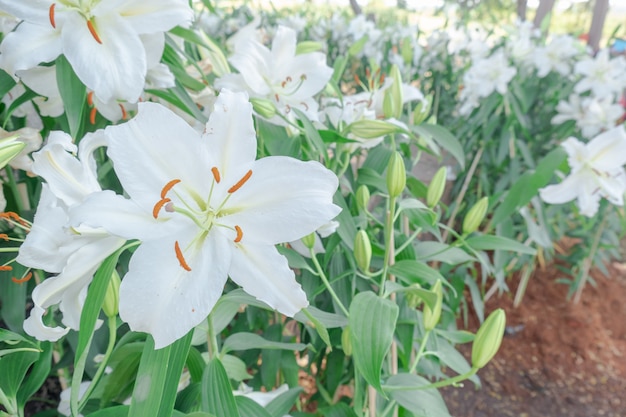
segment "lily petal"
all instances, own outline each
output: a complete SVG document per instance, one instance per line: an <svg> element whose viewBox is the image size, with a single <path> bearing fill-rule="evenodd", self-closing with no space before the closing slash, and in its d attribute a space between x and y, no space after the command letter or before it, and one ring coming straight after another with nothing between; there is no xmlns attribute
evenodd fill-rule
<svg viewBox="0 0 626 417"><path fill-rule="evenodd" d="M612 129L602 133L597 136L586 145L586 151L588 156L591 160L591 164L596 168L606 171L623 166L626 162L626 131L623 124Z"/></svg>
<svg viewBox="0 0 626 417"><path fill-rule="evenodd" d="M94 15L105 14L112 11L118 13L138 34L148 34L168 31L178 25L187 27L192 23L194 16L193 10L189 6L188 0L152 0L148 1L142 0L110 0L105 2L100 2L93 10Z"/></svg>
<svg viewBox="0 0 626 417"><path fill-rule="evenodd" d="M49 15L49 9L54 0L22 0L18 1L12 0L0 0L0 10L27 22L50 26Z"/></svg>
<svg viewBox="0 0 626 417"><path fill-rule="evenodd" d="M28 318L24 321L23 326L24 331L31 336L32 336L39 340L55 342L57 341L68 333L70 329L57 326L53 327L46 326L43 322L43 316L46 310L36 305L32 309Z"/></svg>
<svg viewBox="0 0 626 417"><path fill-rule="evenodd" d="M61 31L55 29L50 26L43 26L30 23L25 21L20 24L15 31L7 34L0 45L0 67L16 79L15 75L16 71L25 70L32 68L43 62L51 62L61 54L63 49L61 35Z"/></svg>
<svg viewBox="0 0 626 417"><path fill-rule="evenodd" d="M283 314L292 317L303 308L309 304L305 293L295 279L295 274L289 267L286 258L278 253L273 245L236 244L229 272L231 279L238 284L247 292Z"/></svg>
<svg viewBox="0 0 626 417"><path fill-rule="evenodd" d="M571 175L564 179L561 183L550 185L539 190L541 199L546 202L552 204L561 204L575 199L579 195L581 183L579 182L582 180L581 176L575 175Z"/></svg>

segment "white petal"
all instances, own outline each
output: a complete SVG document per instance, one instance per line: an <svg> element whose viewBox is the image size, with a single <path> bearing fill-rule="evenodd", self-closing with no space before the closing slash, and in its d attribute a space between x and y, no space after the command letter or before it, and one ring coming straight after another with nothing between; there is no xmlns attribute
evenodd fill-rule
<svg viewBox="0 0 626 417"><path fill-rule="evenodd" d="M63 51L80 80L102 100L106 102L116 99L126 100L132 102L136 102L143 91L147 69L145 50L139 37L130 25L118 16L112 14L95 18L93 25L102 43L98 43L89 30L85 19L76 14L68 14L67 19L62 29Z"/></svg>
<svg viewBox="0 0 626 417"><path fill-rule="evenodd" d="M243 243L261 242L271 244L295 241L311 233L334 218L342 210L331 202L338 185L337 176L315 161L304 162L288 157L275 156L257 160L252 168L253 173L248 181L238 190L233 193L225 208L226 212L233 213L222 218L222 222L231 226L239 226L243 232Z"/></svg>
<svg viewBox="0 0 626 417"><path fill-rule="evenodd" d="M550 204L561 204L575 199L580 193L580 177L575 175L571 175L558 184L550 185L539 190L541 199Z"/></svg>
<svg viewBox="0 0 626 417"><path fill-rule="evenodd" d="M241 42L237 44L238 49L235 54L229 58L229 62L237 69L245 81L249 89L257 96L263 97L271 94L272 91L265 77L271 77L275 76L270 69L271 57L271 53L266 47L255 40L250 40L246 43Z"/></svg>
<svg viewBox="0 0 626 417"><path fill-rule="evenodd" d="M61 31L54 29L50 26L42 26L33 24L26 22L22 22L15 31L7 34L0 45L0 68L4 69L9 75L14 76L15 72L32 68L43 62L50 62L57 58L62 52L62 48Z"/></svg>
<svg viewBox="0 0 626 417"><path fill-rule="evenodd" d="M57 326L55 327L48 327L43 322L43 315L46 310L37 305L35 305L32 309L28 318L24 321L23 326L24 331L29 335L36 338L38 340L55 342L68 333L70 329Z"/></svg>
<svg viewBox="0 0 626 417"><path fill-rule="evenodd" d="M159 32L159 33L141 35L140 38L145 48L146 56L147 68L149 69L161 62L161 58L164 50L165 42L165 38L164 33Z"/></svg>
<svg viewBox="0 0 626 417"><path fill-rule="evenodd" d="M586 145L587 155L594 168L605 171L620 167L626 163L626 132L622 124L597 136Z"/></svg>
<svg viewBox="0 0 626 417"><path fill-rule="evenodd" d="M289 268L286 258L278 253L275 247L270 245L236 244L229 273L232 280L241 286L246 292L267 304L271 307L288 316L292 316L308 305L306 295L295 279L294 272Z"/></svg>
<svg viewBox="0 0 626 417"><path fill-rule="evenodd" d="M14 0L0 0L0 10L8 14L31 23L37 23L41 25L50 25L49 14L49 9L54 0L22 0L18 1Z"/></svg>
<svg viewBox="0 0 626 417"><path fill-rule="evenodd" d="M274 37L272 44L271 55L272 62L278 64L284 64L294 59L296 52L297 35L293 29L283 26L279 26Z"/></svg>
<svg viewBox="0 0 626 417"><path fill-rule="evenodd" d="M18 71L18 75L23 83L36 93L46 97L53 98L61 97L58 87L56 77L56 67L52 66L46 67L42 66L38 66L27 70Z"/></svg>
<svg viewBox="0 0 626 417"><path fill-rule="evenodd" d="M204 196L208 196L212 177L211 171L212 165L204 144L200 139L199 134L182 119L164 106L153 103L139 103L137 116L128 122L120 125L108 127L105 132L109 140L108 153L114 163L116 172L125 190L137 204L141 205L146 211L151 212L154 205L160 198L161 189L171 180L180 179L181 183L178 187L188 188Z"/></svg>
<svg viewBox="0 0 626 417"><path fill-rule="evenodd" d="M188 27L191 23L194 17L193 11L189 6L188 0L115 0L113 1L101 2L94 8L93 13L96 15L103 13L113 12L118 13L138 34L147 34L167 31L178 25Z"/></svg>
<svg viewBox="0 0 626 417"><path fill-rule="evenodd" d="M155 241L144 242L134 253L129 265L129 271L123 279L120 288L120 317L127 322L132 330L150 333L154 337L156 349L167 346L187 333L206 318L221 295L226 278L231 256L228 243L220 233L210 233L202 246L196 252L184 251L185 260L191 268L191 272L182 268L175 254L174 247L174 238L166 238ZM184 250L186 243L181 241L180 246Z"/></svg>

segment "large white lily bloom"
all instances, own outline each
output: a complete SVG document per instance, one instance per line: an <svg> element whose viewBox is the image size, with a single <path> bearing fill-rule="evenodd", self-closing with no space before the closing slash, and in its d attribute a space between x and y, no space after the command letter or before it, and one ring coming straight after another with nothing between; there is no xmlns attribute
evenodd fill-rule
<svg viewBox="0 0 626 417"><path fill-rule="evenodd" d="M318 103L312 98L323 89L332 76L333 70L326 65L326 58L323 53L315 52L296 54L297 39L295 30L281 26L277 30L270 50L255 39L241 40L235 44L235 54L228 60L238 70L240 74L228 74L216 81L216 88L225 88L235 91L247 91L250 97L268 99L274 102L277 109L284 115L289 115L293 107L302 111L312 120L317 120ZM276 116L271 121L278 124L285 124Z"/></svg>
<svg viewBox="0 0 626 417"><path fill-rule="evenodd" d="M116 99L136 102L144 87L147 70L146 53L140 35L166 32L177 25L189 25L194 15L186 0L153 0L149 1L133 0L0 0L0 9L24 20L14 32L9 33L0 45L0 67L13 76L18 71L32 68L43 62L50 62L62 54L66 56L80 80L106 102Z"/></svg>
<svg viewBox="0 0 626 417"><path fill-rule="evenodd" d="M546 202L552 204L560 204L576 199L580 209L581 214L590 217L597 213L600 199L604 197L614 204L621 207L626 189L626 172L623 167L626 162L626 133L623 124L595 137L589 143L585 144L572 137L568 138L562 145L568 153L568 160L571 170L570 175L558 184L548 186L540 190L540 197Z"/></svg>
<svg viewBox="0 0 626 417"><path fill-rule="evenodd" d="M71 229L68 225L68 212L71 207L82 202L87 195L100 189L97 179L92 153L94 149L103 145L103 132L99 131L84 137L78 149L79 160L73 155L78 150L68 135L62 132L51 132L46 145L40 151L33 154L32 170L45 179L32 228L21 247L17 259L20 264L33 268L41 269L58 275L46 279L34 289L32 296L34 307L24 323L24 331L40 340L56 341L72 329L78 329L83 305L88 286L95 272L105 258L124 244L125 240L108 234L102 230L84 227ZM63 324L68 327L49 327L43 323L43 316L47 308L58 304L63 314Z"/></svg>
<svg viewBox="0 0 626 417"><path fill-rule="evenodd" d="M120 316L134 330L153 334L156 349L166 346L183 336L207 317L220 296L228 276L250 294L286 315L292 316L309 304L285 258L274 248L277 243L293 241L311 233L337 215L340 209L331 202L338 185L338 178L318 162L304 162L288 157L271 157L255 160L257 146L250 104L245 93L221 92L202 136L166 107L153 103L139 103L138 115L126 124L107 127L108 151L118 177L130 199L107 191L93 194L71 212L75 222L95 227L99 226L110 232L129 239L138 239L143 242L134 253L120 288Z"/></svg>
<svg viewBox="0 0 626 417"><path fill-rule="evenodd" d="M574 69L576 74L582 75L582 79L575 85L574 91L578 93L582 93L586 91L591 91L596 97L603 98L609 95L615 97L620 95L626 87L626 60L623 56L611 57L609 49L606 48L599 51L595 57L588 57L576 63Z"/></svg>

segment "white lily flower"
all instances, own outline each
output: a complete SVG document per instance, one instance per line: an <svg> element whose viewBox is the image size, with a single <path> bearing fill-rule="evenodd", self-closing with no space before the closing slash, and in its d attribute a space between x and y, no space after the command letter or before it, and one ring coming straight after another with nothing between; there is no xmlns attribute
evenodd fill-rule
<svg viewBox="0 0 626 417"><path fill-rule="evenodd" d="M216 81L216 89L225 88L236 91L247 91L250 97L269 99L283 115L287 116L293 108L297 108L306 114L312 121L317 121L318 103L312 98L323 89L332 76L333 70L326 65L326 58L324 54L319 52L304 53L296 55L297 38L294 29L280 26L277 30L273 41L271 50L254 39L240 40L234 45L236 49L234 55L228 60L238 70L240 74L228 74ZM270 122L278 124L285 123L276 115Z"/></svg>
<svg viewBox="0 0 626 417"><path fill-rule="evenodd" d="M10 161L9 164L12 168L23 170L27 172L31 172L32 164L32 160L29 155L40 148L42 144L42 138L39 130L28 127L25 127L12 132L5 131L4 129L0 128L0 139L2 139L17 135L17 141L25 143L25 145L21 152Z"/></svg>
<svg viewBox="0 0 626 417"><path fill-rule="evenodd" d="M43 62L51 62L62 54L66 56L80 80L104 101L119 99L136 102L143 90L147 69L146 51L139 35L164 32L178 25L189 25L194 15L186 0L152 0L148 2L137 0L19 0L0 0L0 9L24 20L14 32L9 33L0 45L0 66L13 76L18 71L32 68Z"/></svg>
<svg viewBox="0 0 626 417"><path fill-rule="evenodd" d="M571 170L571 174L560 183L540 189L540 197L546 202L552 204L560 204L576 199L582 215L591 217L597 212L601 197L605 198L615 205L623 206L623 198L626 191L626 172L623 167L626 162L626 133L623 124L599 135L586 144L572 137L568 138L562 145L568 153L568 160Z"/></svg>
<svg viewBox="0 0 626 417"><path fill-rule="evenodd" d="M63 103L56 79L56 67L54 66L37 66L27 70L18 71L17 73L22 83L41 96L36 97L32 100L37 106L42 116L59 117L64 113L64 108Z"/></svg>
<svg viewBox="0 0 626 417"><path fill-rule="evenodd" d="M576 63L575 68L575 73L581 75L582 79L575 85L574 91L578 93L582 93L586 91L591 91L596 97L603 98L609 95L615 97L621 94L626 85L626 60L623 56L619 56L611 58L609 49L606 48L599 51L595 57L588 57Z"/></svg>
<svg viewBox="0 0 626 417"><path fill-rule="evenodd" d="M144 331L152 334L157 349L168 345L183 336L207 317L220 296L228 276L250 294L286 315L292 316L309 304L285 258L275 248L275 244L297 240L314 231L337 215L340 209L331 202L338 185L338 178L316 161L303 162L289 157L271 157L255 160L257 146L252 117L252 107L245 94L221 91L202 136L166 107L153 103L139 103L138 115L126 124L107 127L108 151L118 177L130 199L108 192L93 194L71 212L75 222L97 227L129 239L138 239L143 242L134 253L120 288L120 316L135 331Z"/></svg>
<svg viewBox="0 0 626 417"><path fill-rule="evenodd" d="M77 149L68 135L62 132L51 132L47 143L40 151L33 154L34 162L31 170L45 179L40 200L32 227L20 249L17 260L20 264L58 274L45 280L34 289L32 298L35 305L24 324L24 331L40 340L56 341L71 329L78 329L82 310L88 287L95 272L105 258L124 244L125 240L108 234L102 230L84 227L68 228L68 212L71 207L83 201L86 196L100 189L97 179L92 151L103 144L103 132L99 131L84 137L78 149L80 160L72 155ZM46 309L58 303L63 315L63 322L66 327L47 327L42 319Z"/></svg>

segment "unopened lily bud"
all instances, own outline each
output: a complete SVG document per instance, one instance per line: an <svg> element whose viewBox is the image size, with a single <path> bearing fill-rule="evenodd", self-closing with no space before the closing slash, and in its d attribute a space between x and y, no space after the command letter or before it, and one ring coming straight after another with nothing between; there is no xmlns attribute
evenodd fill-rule
<svg viewBox="0 0 626 417"><path fill-rule="evenodd" d="M322 50L323 47L321 43L314 41L305 41L298 43L296 47L296 55L302 54L319 51Z"/></svg>
<svg viewBox="0 0 626 417"><path fill-rule="evenodd" d="M414 291L414 289L418 290L422 288L419 284L415 283L408 287L406 292L405 297L407 304L410 308L414 309L420 306L423 301L420 295L417 291Z"/></svg>
<svg viewBox="0 0 626 417"><path fill-rule="evenodd" d="M257 98L251 98L250 101L252 104L254 111L261 116L265 118L269 119L275 116L276 112L276 108L274 104L270 100Z"/></svg>
<svg viewBox="0 0 626 417"><path fill-rule="evenodd" d="M352 350L351 334L349 325L348 327L347 325L342 331L341 340L343 351L346 356L351 356Z"/></svg>
<svg viewBox="0 0 626 417"><path fill-rule="evenodd" d="M121 281L119 276L117 272L113 270L107 289L103 303L102 308L104 312L107 317L113 317L117 316L119 309L119 289Z"/></svg>
<svg viewBox="0 0 626 417"><path fill-rule="evenodd" d="M482 325L478 330L475 337L472 348L472 368L479 369L483 367L495 356L501 344L504 334L506 320L506 316L503 309L497 309L491 313Z"/></svg>
<svg viewBox="0 0 626 417"><path fill-rule="evenodd" d="M368 236L365 230L362 229L357 232L354 243L354 254L357 264L357 265L362 272L367 273L369 272L369 270L372 254L372 249L370 241Z"/></svg>
<svg viewBox="0 0 626 417"><path fill-rule="evenodd" d="M427 304L424 305L423 314L423 321L425 330L429 331L433 330L439 321L441 315L443 298L442 283L438 280L430 290L436 294L436 302L432 310Z"/></svg>
<svg viewBox="0 0 626 417"><path fill-rule="evenodd" d="M413 122L416 126L422 123L428 118L432 104L432 96L426 96L424 100L419 100L413 112Z"/></svg>
<svg viewBox="0 0 626 417"><path fill-rule="evenodd" d="M411 38L407 36L402 40L401 51L401 55L405 64L409 64L412 63L413 58L414 54L413 47L411 43Z"/></svg>
<svg viewBox="0 0 626 417"><path fill-rule="evenodd" d="M428 187L426 200L428 207L432 208L438 204L443 194L445 187L446 183L447 167L441 167L435 174L432 179Z"/></svg>
<svg viewBox="0 0 626 417"><path fill-rule="evenodd" d="M391 156L387 168L387 173L386 180L389 196L393 198L397 197L401 195L406 185L406 171L404 161L401 155L397 150Z"/></svg>
<svg viewBox="0 0 626 417"><path fill-rule="evenodd" d="M356 202L357 206L360 211L365 210L366 210L369 204L370 197L370 193L368 188L366 185L362 185L357 189L356 196Z"/></svg>
<svg viewBox="0 0 626 417"><path fill-rule="evenodd" d="M384 92L383 111L386 118L394 118L399 119L402 114L403 103L402 84L402 77L399 69L397 65L393 65L390 71L389 75L393 80L393 82L389 88Z"/></svg>
<svg viewBox="0 0 626 417"><path fill-rule="evenodd" d="M488 206L488 197L483 197L469 210L464 219L463 224L463 234L467 235L477 230L484 218L486 214Z"/></svg>
<svg viewBox="0 0 626 417"><path fill-rule="evenodd" d="M312 249L315 245L315 232L312 233L306 236L301 239L302 243L309 249Z"/></svg>
<svg viewBox="0 0 626 417"><path fill-rule="evenodd" d="M349 125L347 130L357 137L365 139L371 139L398 132L400 130L398 126L381 120L362 119Z"/></svg>
<svg viewBox="0 0 626 417"><path fill-rule="evenodd" d="M5 166L23 150L27 143L21 141L17 141L18 135L14 135L0 140L0 169L4 168Z"/></svg>

